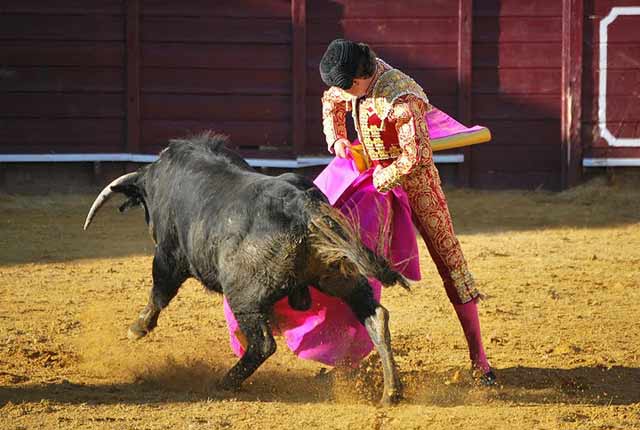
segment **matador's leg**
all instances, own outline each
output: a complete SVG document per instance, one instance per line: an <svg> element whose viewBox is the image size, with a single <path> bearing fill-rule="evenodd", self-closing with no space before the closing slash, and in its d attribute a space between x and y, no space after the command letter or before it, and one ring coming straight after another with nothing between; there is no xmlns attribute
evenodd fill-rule
<svg viewBox="0 0 640 430"><path fill-rule="evenodd" d="M456 312L466 338L473 367L481 372L481 381L491 384L496 380L492 372L483 347L476 301L479 294L468 268L458 240L455 235L447 202L441 187L438 173L434 165L422 165L404 180L403 187L406 191L413 211L414 221L425 243L443 281L446 292Z"/></svg>

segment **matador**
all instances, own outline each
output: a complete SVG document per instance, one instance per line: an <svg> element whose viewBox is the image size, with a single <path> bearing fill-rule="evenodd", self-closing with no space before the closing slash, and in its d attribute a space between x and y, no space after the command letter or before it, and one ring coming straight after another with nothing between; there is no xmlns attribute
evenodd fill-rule
<svg viewBox="0 0 640 430"><path fill-rule="evenodd" d="M400 186L408 197L414 223L423 239L442 279L447 295L455 310L466 337L473 371L478 380L487 385L495 385L495 376L487 359L482 342L477 304L479 293L453 228L452 221L437 169L434 162L426 116L432 107L423 89L412 78L378 58L367 45L337 38L328 47L321 60L320 71L322 79L330 88L324 92L322 99L323 129L329 151L344 159L351 145L347 138L346 115L351 114L367 166L373 168L373 183L377 191L383 193Z"/></svg>

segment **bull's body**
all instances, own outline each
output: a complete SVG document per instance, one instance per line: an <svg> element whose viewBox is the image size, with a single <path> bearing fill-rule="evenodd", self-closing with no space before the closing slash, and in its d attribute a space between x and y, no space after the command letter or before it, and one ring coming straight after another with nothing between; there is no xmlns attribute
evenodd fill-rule
<svg viewBox="0 0 640 430"><path fill-rule="evenodd" d="M367 329L382 359L385 377L384 402L391 402L400 397L400 385L391 352L386 311L374 299L366 276L378 277L385 285L403 281L401 276L389 269L385 261L366 250L310 181L299 175L289 174L272 177L256 173L241 158L224 148L224 138L205 135L199 139L178 141L170 144L155 162L110 184L96 200L87 218L86 228L97 210L113 191L124 193L129 199L123 206L144 205L151 234L156 244L153 266L153 285L149 302L129 331L129 337L135 339L142 337L155 327L160 312L176 294L181 284L189 277L197 278L207 289L225 294L248 344L245 354L223 379L223 387L236 388L276 350L269 323L273 303L287 296L293 308L304 309L310 305L308 286L313 285L325 293L339 297L347 303Z"/></svg>

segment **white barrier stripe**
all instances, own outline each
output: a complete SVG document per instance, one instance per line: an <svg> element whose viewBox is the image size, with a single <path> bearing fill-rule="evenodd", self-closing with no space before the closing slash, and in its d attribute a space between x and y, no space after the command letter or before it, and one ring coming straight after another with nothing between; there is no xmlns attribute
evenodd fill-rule
<svg viewBox="0 0 640 430"><path fill-rule="evenodd" d="M583 161L583 167L640 167L640 158L584 158Z"/></svg>
<svg viewBox="0 0 640 430"><path fill-rule="evenodd" d="M154 161L159 157L155 155L122 153L96 153L94 154L0 154L0 163L63 162L134 162L149 163ZM251 166L258 167L287 168L300 168L327 165L334 157L299 157L295 159L275 159L247 158L246 160ZM445 155L434 155L434 160L436 163L457 164L464 162L464 154L447 154Z"/></svg>

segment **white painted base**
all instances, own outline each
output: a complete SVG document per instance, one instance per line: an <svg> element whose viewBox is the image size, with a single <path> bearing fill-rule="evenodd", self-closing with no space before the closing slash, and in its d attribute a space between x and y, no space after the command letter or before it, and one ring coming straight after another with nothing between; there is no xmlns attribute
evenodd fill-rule
<svg viewBox="0 0 640 430"><path fill-rule="evenodd" d="M149 163L154 161L159 157L156 155L134 154L124 153L96 153L94 154L0 154L0 163L56 162L134 162ZM289 168L300 168L327 165L334 157L298 157L295 159L271 159L251 158L245 159L249 164L254 167ZM434 155L434 161L437 163L462 163L464 160L464 154L448 154L446 155Z"/></svg>
<svg viewBox="0 0 640 430"><path fill-rule="evenodd" d="M583 167L640 167L640 158L584 158L583 161Z"/></svg>

